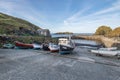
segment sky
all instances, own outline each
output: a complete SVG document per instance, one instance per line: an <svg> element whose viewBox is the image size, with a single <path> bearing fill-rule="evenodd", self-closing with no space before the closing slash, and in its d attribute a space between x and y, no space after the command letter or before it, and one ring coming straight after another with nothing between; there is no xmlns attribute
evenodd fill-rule
<svg viewBox="0 0 120 80"><path fill-rule="evenodd" d="M13 16L24 19L44 29L48 29L52 32L50 33L62 32L66 32L66 31L70 32L79 33L94 33L99 26L105 25L110 27L113 29L120 26L120 0L0 0L0 12Z"/></svg>

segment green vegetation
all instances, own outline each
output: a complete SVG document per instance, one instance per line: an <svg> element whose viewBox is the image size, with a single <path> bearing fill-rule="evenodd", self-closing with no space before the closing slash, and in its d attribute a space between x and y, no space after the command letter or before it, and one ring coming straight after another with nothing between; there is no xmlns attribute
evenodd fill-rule
<svg viewBox="0 0 120 80"><path fill-rule="evenodd" d="M42 36L20 36L10 35L8 36L0 36L0 40L1 44L0 42L0 48L4 45L2 44L9 43L14 44L15 41L19 41L25 43L35 43L33 42L38 43L49 42L50 41L56 43L57 43L57 39L55 38L48 37Z"/></svg>
<svg viewBox="0 0 120 80"><path fill-rule="evenodd" d="M111 33L108 35L111 37L120 37L120 27L115 28L112 32L111 30Z"/></svg>
<svg viewBox="0 0 120 80"><path fill-rule="evenodd" d="M120 37L120 27L118 27L112 30L110 27L106 26L102 26L98 27L98 28L95 33L95 35L102 35L108 37Z"/></svg>
<svg viewBox="0 0 120 80"><path fill-rule="evenodd" d="M50 36L46 37L44 35L40 35L39 32L37 32L38 29L42 29L37 26L25 20L21 19L11 16L1 13L0 14L0 47L4 46L3 45L3 44L8 43L14 44L14 41L19 41L25 43L32 43L36 42L38 43L42 43L46 41L56 41L56 39L52 39Z"/></svg>
<svg viewBox="0 0 120 80"><path fill-rule="evenodd" d="M112 30L110 27L106 26L101 26L96 30L95 35L105 35L105 36L109 34Z"/></svg>
<svg viewBox="0 0 120 80"><path fill-rule="evenodd" d="M71 32L56 32L58 33L54 33L57 34L74 34Z"/></svg>
<svg viewBox="0 0 120 80"><path fill-rule="evenodd" d="M4 34L9 35L7 34L12 35L21 35L25 36L28 35L26 36L34 35L38 35L36 32L37 29L41 29L39 27L27 21L14 17L1 13L0 14L0 34Z"/></svg>

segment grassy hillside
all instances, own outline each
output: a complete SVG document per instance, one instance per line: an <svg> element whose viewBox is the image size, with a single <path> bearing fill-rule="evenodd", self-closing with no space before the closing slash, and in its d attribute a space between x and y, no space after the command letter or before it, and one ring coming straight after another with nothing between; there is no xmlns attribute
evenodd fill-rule
<svg viewBox="0 0 120 80"><path fill-rule="evenodd" d="M38 35L36 32L37 29L41 29L39 27L25 20L21 19L11 16L1 13L0 14L0 34L4 34L15 35L25 35L23 36L28 35Z"/></svg>

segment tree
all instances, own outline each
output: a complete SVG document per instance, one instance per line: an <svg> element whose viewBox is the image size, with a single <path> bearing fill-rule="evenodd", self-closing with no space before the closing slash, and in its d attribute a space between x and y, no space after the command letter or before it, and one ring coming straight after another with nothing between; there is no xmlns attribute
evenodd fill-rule
<svg viewBox="0 0 120 80"><path fill-rule="evenodd" d="M101 26L96 30L95 35L102 35L107 36L112 30L110 27L106 26Z"/></svg>
<svg viewBox="0 0 120 80"><path fill-rule="evenodd" d="M118 27L114 29L111 33L111 37L120 37L120 27Z"/></svg>

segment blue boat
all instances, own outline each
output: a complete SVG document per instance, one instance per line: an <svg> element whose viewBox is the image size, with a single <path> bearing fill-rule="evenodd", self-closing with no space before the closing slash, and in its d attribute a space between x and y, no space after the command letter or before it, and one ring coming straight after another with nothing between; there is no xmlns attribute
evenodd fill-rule
<svg viewBox="0 0 120 80"><path fill-rule="evenodd" d="M15 46L9 43L8 44L4 44L3 47L3 48L8 49L13 49Z"/></svg>

